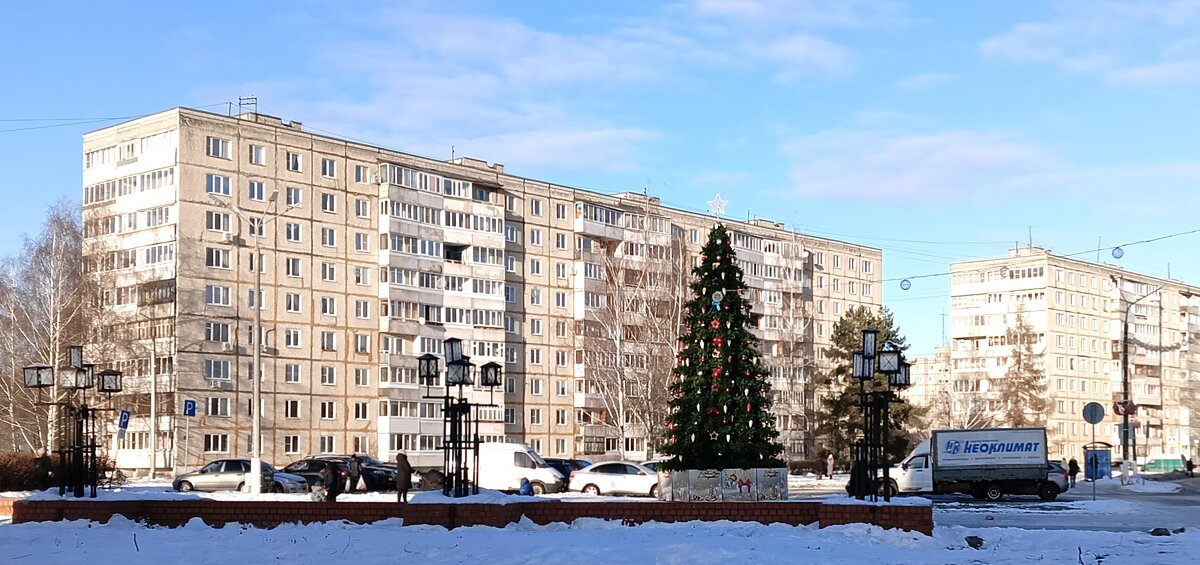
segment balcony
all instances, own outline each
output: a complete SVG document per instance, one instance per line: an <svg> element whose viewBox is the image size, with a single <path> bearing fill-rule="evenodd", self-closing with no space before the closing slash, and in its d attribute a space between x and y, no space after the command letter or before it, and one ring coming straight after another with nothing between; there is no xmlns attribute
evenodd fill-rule
<svg viewBox="0 0 1200 565"><path fill-rule="evenodd" d="M583 218L576 218L574 225L574 229L577 235L584 235L591 238L621 241L624 236L624 230L619 227Z"/></svg>
<svg viewBox="0 0 1200 565"><path fill-rule="evenodd" d="M601 396L596 393L575 393L573 407L577 408L598 409L605 409L605 404Z"/></svg>

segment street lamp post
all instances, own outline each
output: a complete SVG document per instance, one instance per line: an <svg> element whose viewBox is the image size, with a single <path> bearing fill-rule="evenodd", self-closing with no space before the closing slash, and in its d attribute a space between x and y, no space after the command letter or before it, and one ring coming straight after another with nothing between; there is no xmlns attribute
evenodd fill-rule
<svg viewBox="0 0 1200 565"><path fill-rule="evenodd" d="M1130 419L1133 405L1131 401L1131 387L1129 369L1129 334L1129 315L1133 307L1140 302L1161 290L1161 285L1124 306L1122 317L1122 327L1120 367L1122 378L1122 400L1121 404L1122 420L1121 434L1122 456L1123 463L1130 460L1130 441L1136 441L1130 428ZM1116 287L1120 301L1125 302L1123 286L1124 279L1119 278L1114 275L1110 275L1110 279ZM1136 466L1136 447L1133 460Z"/></svg>
<svg viewBox="0 0 1200 565"><path fill-rule="evenodd" d="M262 421L261 383L262 375L261 364L262 336L263 338L261 313L263 306L262 284L263 258L261 253L260 236L254 234L254 256L255 275L253 295L253 331L251 335L252 359L251 377L252 381L252 427L250 469L246 478L247 489L252 497L257 497L262 489L262 448L261 419ZM236 204L224 201L214 195L209 195L212 202L217 205L233 211L247 226L251 225L251 218ZM265 233L267 223L290 210L291 205L273 214L269 220L265 217L260 218L259 229ZM277 206L278 190L271 192L268 200L270 208Z"/></svg>
<svg viewBox="0 0 1200 565"><path fill-rule="evenodd" d="M902 402L893 389L907 388L910 384L910 366L904 359L903 353L892 344L888 343L886 349L877 352L878 329L864 329L863 334L863 350L853 354L852 376L860 381L860 404L863 415L863 439L857 447L852 480L854 496L862 500L869 494L873 501L881 490L885 501L889 501L892 494L890 479L890 459L887 450L890 439L890 407L892 403ZM888 378L883 390L867 390L866 383L873 380L876 373L884 374ZM879 479L878 471L881 466L883 470L882 483Z"/></svg>

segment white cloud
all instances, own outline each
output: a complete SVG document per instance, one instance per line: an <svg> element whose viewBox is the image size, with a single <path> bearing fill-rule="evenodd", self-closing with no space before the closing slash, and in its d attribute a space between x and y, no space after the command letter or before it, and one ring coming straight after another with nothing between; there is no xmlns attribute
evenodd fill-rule
<svg viewBox="0 0 1200 565"><path fill-rule="evenodd" d="M765 45L759 52L763 57L780 63L783 67L775 76L782 82L792 82L809 75L830 76L845 76L853 70L852 58L847 50L835 44L817 37L804 35L793 35Z"/></svg>
<svg viewBox="0 0 1200 565"><path fill-rule="evenodd" d="M1200 78L1200 61L1176 61L1148 65L1141 67L1114 70L1106 74L1106 78L1111 82L1131 85L1177 83L1194 81Z"/></svg>
<svg viewBox="0 0 1200 565"><path fill-rule="evenodd" d="M1018 187L1024 177L1049 169L1054 163L1047 151L997 134L969 131L955 131L926 135L894 136L868 131L847 131L837 130L791 139L783 147L783 152L791 160L790 175L795 192L803 196L851 200L864 199L919 202L935 199L958 199L979 191Z"/></svg>

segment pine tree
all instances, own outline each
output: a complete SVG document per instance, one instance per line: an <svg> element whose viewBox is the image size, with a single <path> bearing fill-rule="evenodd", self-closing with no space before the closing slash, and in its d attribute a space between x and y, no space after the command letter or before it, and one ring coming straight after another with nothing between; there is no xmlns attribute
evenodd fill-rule
<svg viewBox="0 0 1200 565"><path fill-rule="evenodd" d="M663 466L672 470L777 467L784 465L780 457L783 451L770 409L770 389L767 370L760 365L756 338L748 329L751 306L727 229L721 224L711 230L702 252L702 264L693 270L694 280L691 286L694 298L686 304L685 329L671 387L671 409L667 421L667 440L661 450L670 458Z"/></svg>
<svg viewBox="0 0 1200 565"><path fill-rule="evenodd" d="M1045 372L1041 365L1041 357L1034 352L1034 345L1038 340L1037 333L1025 317L1022 310L1018 310L1015 315L1015 323L1006 330L1006 341L1011 348L1008 367L1003 378L998 384L1002 405L1002 420L1011 427L1045 426L1050 410L1051 402L1046 390L1047 385Z"/></svg>
<svg viewBox="0 0 1200 565"><path fill-rule="evenodd" d="M888 343L903 350L908 347L904 338L895 327L893 315L885 307L878 315L868 307L861 306L849 309L834 325L831 337L831 345L824 355L836 365L827 373L821 384L827 388L827 394L822 397L817 416L816 434L823 439L824 447L835 454L841 461L852 460L851 446L864 436L859 380L852 376L853 354L862 349L862 330L870 328L878 329L877 342L881 348ZM890 408L890 443L885 449L894 461L907 454L914 432L924 432L923 409L906 402L892 404ZM866 387L867 392L886 389L886 380L878 374Z"/></svg>

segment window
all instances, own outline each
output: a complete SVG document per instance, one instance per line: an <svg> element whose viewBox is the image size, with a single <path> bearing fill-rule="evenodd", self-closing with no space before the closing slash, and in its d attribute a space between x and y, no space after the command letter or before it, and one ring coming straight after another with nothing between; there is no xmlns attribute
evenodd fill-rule
<svg viewBox="0 0 1200 565"><path fill-rule="evenodd" d="M567 238L566 234L562 233L556 233L555 236L555 245L556 249L561 250L567 249Z"/></svg>
<svg viewBox="0 0 1200 565"><path fill-rule="evenodd" d="M204 434L204 451L207 453L229 453L229 439L227 434Z"/></svg>
<svg viewBox="0 0 1200 565"><path fill-rule="evenodd" d="M530 378L530 393L533 395L539 395L539 396L543 394L543 379L539 378Z"/></svg>
<svg viewBox="0 0 1200 565"><path fill-rule="evenodd" d="M354 415L355 419L360 420L368 420L368 403L364 402L355 402L354 405Z"/></svg>
<svg viewBox="0 0 1200 565"><path fill-rule="evenodd" d="M555 203L555 215L556 219L562 220L567 219L567 208L566 204L562 203Z"/></svg>
<svg viewBox="0 0 1200 565"><path fill-rule="evenodd" d="M206 341L219 342L229 342L229 324L217 322L205 322L204 336Z"/></svg>
<svg viewBox="0 0 1200 565"><path fill-rule="evenodd" d="M536 216L542 216L542 201L539 199L530 199L530 211L531 215Z"/></svg>
<svg viewBox="0 0 1200 565"><path fill-rule="evenodd" d="M529 244L536 246L542 246L542 229L532 228L529 235Z"/></svg>
<svg viewBox="0 0 1200 565"><path fill-rule="evenodd" d="M555 380L555 395L560 397L564 397L568 395L568 381L561 379L557 379L559 380Z"/></svg>
<svg viewBox="0 0 1200 565"><path fill-rule="evenodd" d="M336 162L332 159L323 158L321 161L321 175L328 178L336 178Z"/></svg>
<svg viewBox="0 0 1200 565"><path fill-rule="evenodd" d="M355 349L356 353L370 353L370 340L368 335L364 334L355 334Z"/></svg>
<svg viewBox="0 0 1200 565"><path fill-rule="evenodd" d="M253 165L257 165L261 166L265 164L265 149L263 146L250 144L249 149L249 163Z"/></svg>
<svg viewBox="0 0 1200 565"><path fill-rule="evenodd" d="M370 270L367 267L357 266L354 267L355 279L355 285L369 285Z"/></svg>
<svg viewBox="0 0 1200 565"><path fill-rule="evenodd" d="M541 289L537 288L532 288L534 289L530 289L529 298L530 296L530 305L542 305Z"/></svg>
<svg viewBox="0 0 1200 565"><path fill-rule="evenodd" d="M364 199L355 199L355 213L356 217L363 218L369 218L370 209L368 200Z"/></svg>
<svg viewBox="0 0 1200 565"><path fill-rule="evenodd" d="M504 424L516 424L516 413L515 409L507 406L504 410Z"/></svg>
<svg viewBox="0 0 1200 565"><path fill-rule="evenodd" d="M321 297L321 314L324 315L332 316L336 315L336 298L327 296L325 297Z"/></svg>
<svg viewBox="0 0 1200 565"><path fill-rule="evenodd" d="M206 192L210 194L230 195L230 178L228 177L214 174L206 174Z"/></svg>
<svg viewBox="0 0 1200 565"><path fill-rule="evenodd" d="M558 308L567 308L567 292L555 291L555 306Z"/></svg>
<svg viewBox="0 0 1200 565"><path fill-rule="evenodd" d="M206 230L213 231L230 232L230 217L228 213L225 213L213 211L206 211Z"/></svg>
<svg viewBox="0 0 1200 565"><path fill-rule="evenodd" d="M301 277L301 264L299 258L289 257L285 259L285 275L292 277Z"/></svg>
<svg viewBox="0 0 1200 565"><path fill-rule="evenodd" d="M207 139L206 148L208 156L216 157L224 159L230 159L230 141L228 140L209 136Z"/></svg>
<svg viewBox="0 0 1200 565"><path fill-rule="evenodd" d="M300 452L299 445L299 435L286 435L284 438L284 450L285 454L297 454Z"/></svg>
<svg viewBox="0 0 1200 565"><path fill-rule="evenodd" d="M336 230L332 228L322 228L322 245L329 247L336 247Z"/></svg>
<svg viewBox="0 0 1200 565"><path fill-rule="evenodd" d="M370 252L368 233L356 232L355 235L355 250L361 252Z"/></svg>
<svg viewBox="0 0 1200 565"><path fill-rule="evenodd" d="M285 237L288 242L301 242L301 225L298 223L293 223L289 222L285 224Z"/></svg>
<svg viewBox="0 0 1200 565"><path fill-rule="evenodd" d="M300 364L290 363L285 365L285 376L284 383L297 384L301 382L301 368Z"/></svg>
<svg viewBox="0 0 1200 565"><path fill-rule="evenodd" d="M530 334L533 335L538 336L542 335L542 320L540 319L534 318L529 320Z"/></svg>
<svg viewBox="0 0 1200 565"><path fill-rule="evenodd" d="M290 152L286 152L286 162L288 171L298 172L302 171L302 156L298 153Z"/></svg>
<svg viewBox="0 0 1200 565"><path fill-rule="evenodd" d="M335 440L334 436L320 436L319 447L319 452L325 454L335 453L336 448Z"/></svg>
<svg viewBox="0 0 1200 565"><path fill-rule="evenodd" d="M205 300L206 304L211 305L230 306L229 298L230 294L230 288L226 286L212 285L206 285Z"/></svg>
<svg viewBox="0 0 1200 565"><path fill-rule="evenodd" d="M364 165L355 165L355 183L368 183L370 180L368 167Z"/></svg>
<svg viewBox="0 0 1200 565"><path fill-rule="evenodd" d="M322 385L336 385L336 368L333 366L320 366L320 381Z"/></svg>
<svg viewBox="0 0 1200 565"><path fill-rule="evenodd" d="M530 425L542 425L542 410L539 408L535 408L530 410Z"/></svg>
<svg viewBox="0 0 1200 565"><path fill-rule="evenodd" d="M509 255L505 257L505 268L507 272L516 272L515 263L515 256Z"/></svg>
<svg viewBox="0 0 1200 565"><path fill-rule="evenodd" d="M286 329L284 334L285 336L285 346L289 348L297 348L301 347L301 329Z"/></svg>
<svg viewBox="0 0 1200 565"><path fill-rule="evenodd" d="M320 419L334 419L336 416L336 404L332 401L322 401L320 404Z"/></svg>
<svg viewBox="0 0 1200 565"><path fill-rule="evenodd" d="M334 332L328 331L323 331L321 334L321 348L325 351L336 351L335 343Z"/></svg>
<svg viewBox="0 0 1200 565"><path fill-rule="evenodd" d="M560 426L564 426L568 425L569 418L568 417L568 411L564 409L556 409L555 412L555 425Z"/></svg>
<svg viewBox="0 0 1200 565"><path fill-rule="evenodd" d="M539 259L530 259L530 275L535 276L540 276L542 273L542 261Z"/></svg>
<svg viewBox="0 0 1200 565"><path fill-rule="evenodd" d="M286 190L286 205L290 207L300 207L302 204L302 189L297 187L288 187Z"/></svg>
<svg viewBox="0 0 1200 565"><path fill-rule="evenodd" d="M265 218L249 218L248 227L249 235L253 237L263 237L265 234Z"/></svg>
<svg viewBox="0 0 1200 565"><path fill-rule="evenodd" d="M357 318L362 319L368 319L370 314L369 313L370 302L366 300L356 300L355 305L355 313Z"/></svg>
<svg viewBox="0 0 1200 565"><path fill-rule="evenodd" d="M286 400L284 403L284 412L285 418L294 419L300 418L300 404L298 400Z"/></svg>
<svg viewBox="0 0 1200 565"><path fill-rule="evenodd" d="M228 360L220 360L206 359L204 362L204 378L210 380L230 380L230 364Z"/></svg>
<svg viewBox="0 0 1200 565"><path fill-rule="evenodd" d="M321 198L321 208L323 212L336 213L336 195L329 193L322 193Z"/></svg>
<svg viewBox="0 0 1200 565"><path fill-rule="evenodd" d="M354 368L355 375L354 384L359 387L365 387L370 386L370 371L365 368Z"/></svg>
<svg viewBox="0 0 1200 565"><path fill-rule="evenodd" d="M322 279L325 281L336 281L336 268L334 263L328 262L322 262Z"/></svg>
<svg viewBox="0 0 1200 565"><path fill-rule="evenodd" d="M229 398L207 398L205 416L214 416L229 417Z"/></svg>
<svg viewBox="0 0 1200 565"><path fill-rule="evenodd" d="M542 350L539 348L532 348L528 350L528 356L530 364L537 365L542 365Z"/></svg>

